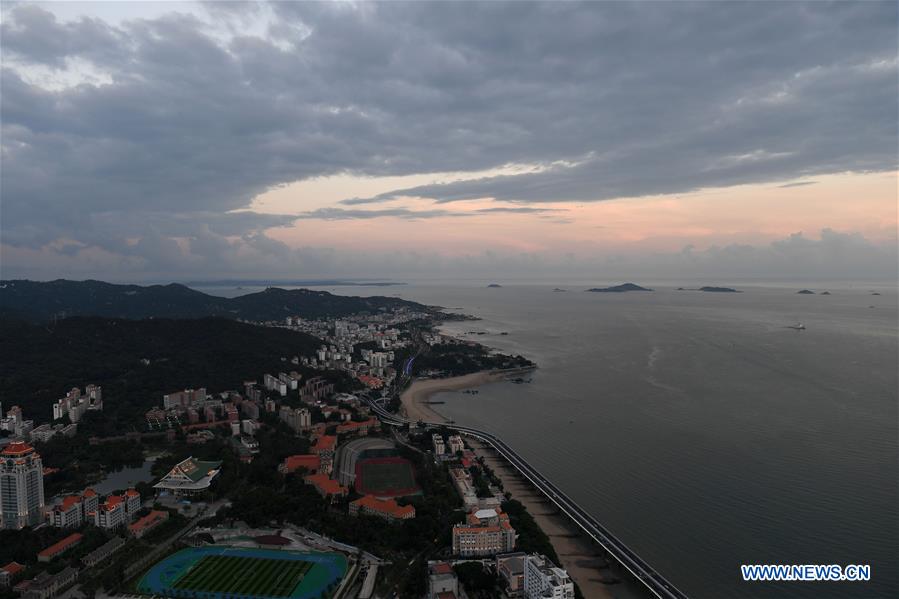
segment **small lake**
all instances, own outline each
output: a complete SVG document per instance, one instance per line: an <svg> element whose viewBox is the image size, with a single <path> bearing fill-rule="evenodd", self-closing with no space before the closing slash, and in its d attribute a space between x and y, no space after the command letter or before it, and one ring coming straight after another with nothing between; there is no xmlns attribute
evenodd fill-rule
<svg viewBox="0 0 899 599"><path fill-rule="evenodd" d="M132 468L124 468L116 472L110 472L103 480L91 486L98 494L103 495L110 493L114 491L131 487L140 482L149 482L154 478L151 472L152 467L154 463L155 459L147 459L140 467Z"/></svg>

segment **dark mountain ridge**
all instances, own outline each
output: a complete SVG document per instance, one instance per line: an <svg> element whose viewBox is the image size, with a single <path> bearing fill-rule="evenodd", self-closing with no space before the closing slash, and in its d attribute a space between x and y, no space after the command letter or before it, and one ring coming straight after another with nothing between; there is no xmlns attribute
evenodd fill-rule
<svg viewBox="0 0 899 599"><path fill-rule="evenodd" d="M26 417L44 423L51 417L50 405L73 387L94 383L103 387L105 405L103 418L113 430L117 421L126 431L140 421L143 411L160 403L162 394L188 387L208 387L210 392L228 389L241 390L243 380L260 380L264 373L297 370L307 376L322 374L290 363L292 356L312 355L322 341L311 335L280 328L258 326L221 318L185 319L116 319L97 317L73 317L41 325L8 319L0 320L0 397L6 407L18 404L24 409Z"/></svg>
<svg viewBox="0 0 899 599"><path fill-rule="evenodd" d="M96 280L76 281L61 279L47 282L24 280L0 280L0 316L18 318L38 322L50 320L57 317L92 316L135 319L152 318L193 318L216 317L254 321L280 320L287 316L299 316L305 318L340 317L365 312L372 312L403 307L422 310L430 310L426 306L398 298L341 296L307 289L286 290L272 287L263 291L232 298L212 296L179 284L141 286L114 284Z"/></svg>

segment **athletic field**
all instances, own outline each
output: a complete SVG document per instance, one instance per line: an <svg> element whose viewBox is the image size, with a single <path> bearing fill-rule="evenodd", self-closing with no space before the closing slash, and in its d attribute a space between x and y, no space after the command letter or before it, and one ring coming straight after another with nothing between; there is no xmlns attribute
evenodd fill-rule
<svg viewBox="0 0 899 599"><path fill-rule="evenodd" d="M288 551L226 547L203 547L182 550L166 558L151 568L138 584L138 590L143 593L190 599L309 599L318 598L328 591L336 589L346 572L347 566L345 557L336 553L308 553Z"/></svg>
<svg viewBox="0 0 899 599"><path fill-rule="evenodd" d="M356 466L355 488L361 494L369 494L381 497L397 497L418 494L420 490L415 482L412 465L409 461L399 457L367 458L359 461Z"/></svg>

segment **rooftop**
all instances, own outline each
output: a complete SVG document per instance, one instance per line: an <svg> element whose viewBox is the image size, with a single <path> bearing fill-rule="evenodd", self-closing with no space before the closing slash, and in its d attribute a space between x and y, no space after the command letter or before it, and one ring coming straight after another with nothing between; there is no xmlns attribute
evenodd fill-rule
<svg viewBox="0 0 899 599"><path fill-rule="evenodd" d="M305 468L308 470L317 470L320 466L320 459L318 455L310 454L305 454L303 455L298 455L288 456L282 463L282 469L287 472L293 472L300 468Z"/></svg>
<svg viewBox="0 0 899 599"><path fill-rule="evenodd" d="M50 558L65 551L82 540L83 535L79 533L74 533L57 542L38 553L38 557Z"/></svg>
<svg viewBox="0 0 899 599"><path fill-rule="evenodd" d="M380 499L370 495L366 495L352 502L352 504L364 508L381 513L388 514L394 517L401 518L407 517L415 513L414 507L410 505L401 506L393 499Z"/></svg>
<svg viewBox="0 0 899 599"><path fill-rule="evenodd" d="M6 446L0 453L3 457L20 457L34 452L34 447L23 441L13 441Z"/></svg>

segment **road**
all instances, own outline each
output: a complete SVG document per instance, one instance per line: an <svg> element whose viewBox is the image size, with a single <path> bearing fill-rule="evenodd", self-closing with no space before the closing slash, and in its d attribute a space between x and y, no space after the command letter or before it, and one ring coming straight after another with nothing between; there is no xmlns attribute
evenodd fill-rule
<svg viewBox="0 0 899 599"><path fill-rule="evenodd" d="M684 599L688 597L668 581L550 481L542 475L515 451L499 438L488 432L455 424L420 422L417 425L434 428L444 427L453 429L464 435L470 436L490 445L540 492L589 536L602 547L656 597L660 599ZM400 426L413 423L387 411L374 401L368 401L369 406L386 425Z"/></svg>

